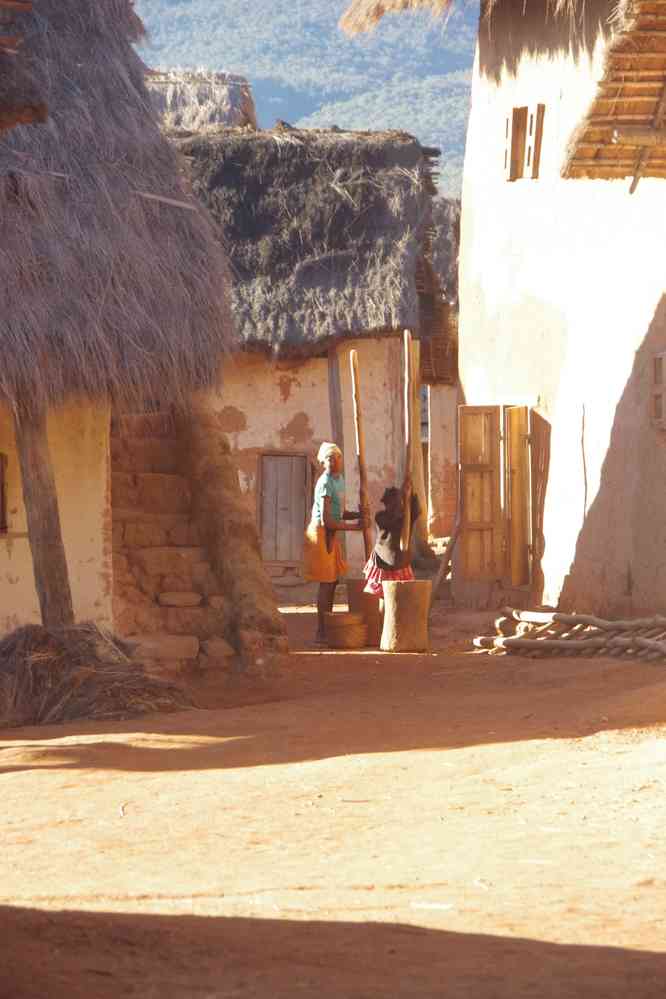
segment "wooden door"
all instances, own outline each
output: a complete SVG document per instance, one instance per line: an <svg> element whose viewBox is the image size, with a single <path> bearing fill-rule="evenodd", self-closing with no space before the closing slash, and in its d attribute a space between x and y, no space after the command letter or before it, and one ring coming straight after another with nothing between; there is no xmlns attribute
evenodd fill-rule
<svg viewBox="0 0 666 999"><path fill-rule="evenodd" d="M504 409L504 494L506 529L507 581L514 587L527 586L530 582L530 527L531 513L530 494L529 409L523 406L509 406Z"/></svg>
<svg viewBox="0 0 666 999"><path fill-rule="evenodd" d="M302 455L280 454L261 455L260 488L260 532L262 557L264 561L298 564L301 560L306 513L308 482L308 469L306 457Z"/></svg>
<svg viewBox="0 0 666 999"><path fill-rule="evenodd" d="M501 456L500 443L500 407L460 406L459 411L459 436L462 500L460 551L460 568L465 578L472 580L500 580L504 574Z"/></svg>

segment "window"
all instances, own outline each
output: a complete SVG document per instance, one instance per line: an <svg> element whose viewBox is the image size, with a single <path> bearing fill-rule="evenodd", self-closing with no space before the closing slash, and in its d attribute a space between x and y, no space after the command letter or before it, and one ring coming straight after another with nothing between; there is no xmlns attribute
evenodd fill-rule
<svg viewBox="0 0 666 999"><path fill-rule="evenodd" d="M650 407L652 423L656 426L666 429L666 399L664 398L666 394L666 352L654 356L652 362L651 393L651 403Z"/></svg>
<svg viewBox="0 0 666 999"><path fill-rule="evenodd" d="M505 120L505 140L504 169L506 180L513 181L524 178L537 180L539 172L545 110L545 104L514 108Z"/></svg>

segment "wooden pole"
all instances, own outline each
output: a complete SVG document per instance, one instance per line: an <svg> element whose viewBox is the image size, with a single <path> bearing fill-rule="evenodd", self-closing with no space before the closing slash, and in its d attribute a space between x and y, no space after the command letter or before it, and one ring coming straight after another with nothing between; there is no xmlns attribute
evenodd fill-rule
<svg viewBox="0 0 666 999"><path fill-rule="evenodd" d="M344 442L343 411L339 358L337 346L333 345L328 352L328 378L329 404L332 438L344 454L345 449Z"/></svg>
<svg viewBox="0 0 666 999"><path fill-rule="evenodd" d="M404 405L405 441L405 474L402 491L403 495L403 525L400 542L401 551L405 552L409 550L411 533L411 507L412 485L411 476L413 464L413 392L412 388L413 378L413 365L412 340L410 331L405 329L403 338L404 350L403 355Z"/></svg>
<svg viewBox="0 0 666 999"><path fill-rule="evenodd" d="M52 629L74 625L74 612L60 521L57 494L47 434L46 412L37 415L15 414L15 429L35 581L43 625Z"/></svg>
<svg viewBox="0 0 666 999"><path fill-rule="evenodd" d="M357 456L359 477L360 509L362 514L367 516L369 509L369 500L367 484L367 471L365 457L364 437L360 401L360 383L358 357L357 351L353 348L350 352L350 362L353 396L353 405L355 428L356 452ZM368 523L363 532L366 560L370 557L372 550L372 532Z"/></svg>

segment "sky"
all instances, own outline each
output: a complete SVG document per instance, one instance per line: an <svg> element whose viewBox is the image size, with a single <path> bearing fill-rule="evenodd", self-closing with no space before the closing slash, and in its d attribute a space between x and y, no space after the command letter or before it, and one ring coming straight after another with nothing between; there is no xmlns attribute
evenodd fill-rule
<svg viewBox="0 0 666 999"><path fill-rule="evenodd" d="M436 20L424 12L386 17L374 32L351 40L340 31L337 21L347 5L344 0L257 0L251 5L245 0L137 0L136 5L149 34L140 51L144 60L153 68L203 68L238 73L248 78L252 85L260 127L269 127L279 118L294 125L362 129L405 129L425 144L442 149L440 180L441 193L459 197L479 4L462 0L447 21Z"/></svg>

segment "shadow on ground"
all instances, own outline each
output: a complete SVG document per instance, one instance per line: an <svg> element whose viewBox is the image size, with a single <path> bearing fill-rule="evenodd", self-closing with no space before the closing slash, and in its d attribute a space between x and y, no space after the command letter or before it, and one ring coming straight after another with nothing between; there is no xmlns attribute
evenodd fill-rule
<svg viewBox="0 0 666 999"><path fill-rule="evenodd" d="M449 749L493 743L585 737L599 731L656 725L666 720L666 683L661 669L645 663L600 659L530 659L467 654L443 649L424 655L380 655L375 649L359 653L318 653L305 649L291 653L284 675L274 680L258 703L225 711L194 711L115 722L17 730L3 733L0 742L0 774L37 769L92 769L149 772L208 770L266 766L360 754Z"/></svg>
<svg viewBox="0 0 666 999"><path fill-rule="evenodd" d="M283 920L43 911L0 907L5 958L0 994L3 999L114 999L128 995L174 999L189 997L264 999L293 999L296 995L326 999L382 997L452 997L462 999L661 999L666 978L666 954L593 946L560 945L527 939L444 932L403 924L287 921Z"/></svg>

